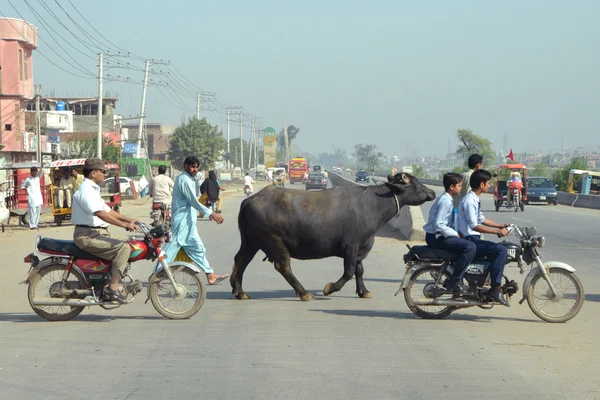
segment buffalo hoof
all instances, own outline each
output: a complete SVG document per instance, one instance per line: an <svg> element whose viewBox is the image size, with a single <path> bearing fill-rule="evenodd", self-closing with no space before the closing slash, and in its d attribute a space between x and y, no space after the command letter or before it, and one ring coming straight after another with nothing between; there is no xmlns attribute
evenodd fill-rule
<svg viewBox="0 0 600 400"><path fill-rule="evenodd" d="M368 291L364 292L358 294L360 298L372 298L372 296L370 292Z"/></svg>
<svg viewBox="0 0 600 400"><path fill-rule="evenodd" d="M242 292L236 294L236 298L239 300L250 300L251 298L246 293Z"/></svg>
<svg viewBox="0 0 600 400"><path fill-rule="evenodd" d="M311 293L306 293L300 296L301 301L302 300L305 301L309 301L313 299L314 299L315 296Z"/></svg>
<svg viewBox="0 0 600 400"><path fill-rule="evenodd" d="M334 283L330 282L326 284L324 289L323 292L324 296L327 296L334 292L333 288L333 284Z"/></svg>

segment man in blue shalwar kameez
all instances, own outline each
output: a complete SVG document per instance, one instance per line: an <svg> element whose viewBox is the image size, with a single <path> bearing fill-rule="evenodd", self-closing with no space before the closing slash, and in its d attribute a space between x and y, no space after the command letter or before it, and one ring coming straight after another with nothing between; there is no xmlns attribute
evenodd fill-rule
<svg viewBox="0 0 600 400"><path fill-rule="evenodd" d="M199 211L204 214L204 218L210 217L220 225L223 221L223 217L201 204L197 199L195 178L199 168L199 159L194 156L188 156L184 162L184 172L176 178L172 196L172 214L171 218L172 240L163 248L167 255L167 263L172 263L182 247L190 259L202 269L206 274L208 282L211 285L221 282L229 276L228 274L215 274L206 257L206 250L197 230L196 223Z"/></svg>

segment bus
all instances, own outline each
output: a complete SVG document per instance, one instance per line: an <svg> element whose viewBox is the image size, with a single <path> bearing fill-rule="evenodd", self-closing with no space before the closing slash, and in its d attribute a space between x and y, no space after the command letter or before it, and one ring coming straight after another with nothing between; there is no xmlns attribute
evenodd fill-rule
<svg viewBox="0 0 600 400"><path fill-rule="evenodd" d="M296 157L291 159L289 163L289 179L290 183L301 182L303 181L303 177L305 173L309 174L309 168L308 163L305 158L300 157Z"/></svg>
<svg viewBox="0 0 600 400"><path fill-rule="evenodd" d="M567 191L571 193L589 194L598 195L600 194L600 172L590 171L586 170L572 169L569 172L569 177L567 185Z"/></svg>

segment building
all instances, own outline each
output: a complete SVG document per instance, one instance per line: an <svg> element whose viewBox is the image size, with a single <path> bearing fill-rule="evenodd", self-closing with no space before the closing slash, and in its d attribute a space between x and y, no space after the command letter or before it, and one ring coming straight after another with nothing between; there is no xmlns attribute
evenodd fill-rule
<svg viewBox="0 0 600 400"><path fill-rule="evenodd" d="M32 52L37 48L38 31L36 27L23 20L10 18L0 18L0 165L35 161L37 141L34 132L30 132L25 129L25 102L34 99L33 62ZM41 146L45 146L44 139Z"/></svg>
<svg viewBox="0 0 600 400"><path fill-rule="evenodd" d="M148 140L148 155L150 160L166 160L169 147L169 140L170 136L175 130L177 126L175 125L169 125L157 123L146 123L144 132L146 132ZM129 140L137 140L138 136L139 124L131 124L127 125L123 125L123 129L127 129Z"/></svg>

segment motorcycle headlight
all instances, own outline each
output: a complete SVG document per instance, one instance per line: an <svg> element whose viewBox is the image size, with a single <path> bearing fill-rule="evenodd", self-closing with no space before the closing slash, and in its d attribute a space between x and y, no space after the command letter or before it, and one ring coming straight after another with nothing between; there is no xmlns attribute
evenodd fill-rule
<svg viewBox="0 0 600 400"><path fill-rule="evenodd" d="M537 241L537 246L541 248L544 247L545 241L545 237L541 236L536 239Z"/></svg>

